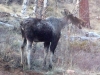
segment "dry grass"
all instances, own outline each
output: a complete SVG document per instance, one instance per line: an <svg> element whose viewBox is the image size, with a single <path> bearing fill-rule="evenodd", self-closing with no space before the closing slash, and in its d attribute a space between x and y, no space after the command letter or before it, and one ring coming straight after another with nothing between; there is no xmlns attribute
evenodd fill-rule
<svg viewBox="0 0 100 75"><path fill-rule="evenodd" d="M34 69L34 71L43 72L44 74L45 75L71 75L67 73L67 70L72 70L75 72L72 75L100 75L100 45L99 40L93 42L89 41L70 41L66 40L64 36L62 36L57 47L56 52L57 60L54 66L54 69L51 71L45 72L47 71L42 70L42 64L41 64L43 60L43 54L42 56L43 50L43 45L41 48L41 45L37 45L37 50L35 54L31 56L34 57L32 60L32 69ZM17 68L19 69L20 67L20 46L22 42L21 35L16 33L16 32L5 27L0 26L0 60L0 64L1 62L0 68L3 67L5 69L9 64L8 68L9 70L9 66L12 69ZM81 30L85 32L92 31L96 32L100 34L100 31L99 20L95 18L98 16L99 10L97 10L95 9L99 7L95 4L94 0L90 0L90 20L92 28L93 29L89 29L83 28L85 29ZM51 0L50 5L49 7L48 5L47 11L48 11L46 15L48 16L52 16L51 15L59 17L62 16L60 12L62 9L68 7L68 9L72 9L70 10L71 12L74 7L71 4L67 5L68 4L63 4L63 6L59 3L56 11L55 8L55 2L52 0ZM0 10L10 13L13 13L20 14L21 8L21 6L13 4L11 6L7 6L0 4ZM12 18L10 18L8 22L14 25L20 26L17 24L19 23L15 24L17 22ZM27 14L33 13L32 12L32 6L29 6L28 8ZM67 31L67 30L65 30L62 32L65 36ZM19 72L20 73L15 75L22 75L19 70ZM94 5L96 7L91 7ZM5 65L3 64L4 62L5 64ZM78 33L77 35L79 35ZM31 71L30 73L32 73ZM2 41L4 42L1 42Z"/></svg>

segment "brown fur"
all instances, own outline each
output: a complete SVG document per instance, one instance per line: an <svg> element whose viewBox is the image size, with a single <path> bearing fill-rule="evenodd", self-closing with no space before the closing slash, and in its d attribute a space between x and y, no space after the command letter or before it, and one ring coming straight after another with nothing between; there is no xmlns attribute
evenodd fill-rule
<svg viewBox="0 0 100 75"><path fill-rule="evenodd" d="M81 28L85 26L85 21L75 16L75 17L72 15L69 16L69 17L72 23L73 24L77 26L78 27L80 28L78 29L83 29Z"/></svg>
<svg viewBox="0 0 100 75"><path fill-rule="evenodd" d="M79 18L75 16L70 12L68 12L70 10L64 9L65 14L67 11L68 13L66 14L70 14L68 15L68 19L70 19L71 23L75 25L80 29L82 29L82 27L84 27L86 22L82 19Z"/></svg>

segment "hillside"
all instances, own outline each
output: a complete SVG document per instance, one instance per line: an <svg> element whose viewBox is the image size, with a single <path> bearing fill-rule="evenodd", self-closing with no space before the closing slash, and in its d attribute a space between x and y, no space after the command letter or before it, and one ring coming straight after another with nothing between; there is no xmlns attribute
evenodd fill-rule
<svg viewBox="0 0 100 75"><path fill-rule="evenodd" d="M43 70L42 68L43 64L43 52L44 48L43 47L43 43L40 43L36 45L36 53L32 52L31 57L31 68L30 72L27 68L27 66L25 66L25 71L22 71L22 68L20 64L20 47L22 43L22 39L20 29L20 23L19 25L20 20L14 17L11 17L10 14L16 14L20 15L21 14L22 4L21 0L11 0L11 2L7 4L6 0L0 0L0 21L1 22L12 25L15 27L10 27L0 24L0 75L26 75L24 74L29 75L100 75L100 38L91 38L88 40L81 40L76 38L76 40L74 37L74 41L72 40L74 36L75 37L85 37L85 33L88 32L94 32L98 34L99 36L100 32L100 25L99 27L100 19L100 11L99 7L100 5L100 1L98 0L89 0L89 7L90 13L89 11L90 19L90 26L92 27L91 29L85 28L83 27L81 30L77 28L73 27L71 30L71 31L70 35L66 35L68 34L68 27L65 27L62 31L62 35L57 47L56 50L55 54L56 56L53 70L49 71L50 70ZM57 5L56 7L55 2L54 0L49 0L49 3L47 8L46 17L54 16L58 18L61 17L62 17L61 11L65 8L69 9L73 14L76 12L73 11L77 10L76 5L71 3L63 2L68 0L61 0L63 1L58 0ZM28 7L27 14L28 15L32 14L33 8L33 0L30 0L30 3ZM77 14L75 14L75 16L79 17L78 15L78 11ZM71 70L72 74L68 74ZM68 38L71 37L73 37L72 38Z"/></svg>

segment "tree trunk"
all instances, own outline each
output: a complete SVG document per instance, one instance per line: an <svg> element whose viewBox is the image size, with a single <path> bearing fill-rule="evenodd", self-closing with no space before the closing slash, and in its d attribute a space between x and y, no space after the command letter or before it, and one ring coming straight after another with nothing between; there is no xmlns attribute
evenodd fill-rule
<svg viewBox="0 0 100 75"><path fill-rule="evenodd" d="M80 18L81 18L86 21L86 22L85 26L90 28L90 24L89 11L89 7L88 0L81 0L79 3L79 14Z"/></svg>
<svg viewBox="0 0 100 75"><path fill-rule="evenodd" d="M44 1L43 5L44 3L43 7L42 16L42 18L45 18L46 10L48 0L44 0Z"/></svg>
<svg viewBox="0 0 100 75"><path fill-rule="evenodd" d="M36 12L38 3L38 0L35 0L33 10L33 16L37 17L36 16Z"/></svg>
<svg viewBox="0 0 100 75"><path fill-rule="evenodd" d="M24 17L25 17L27 9L27 8L29 1L30 0L23 0L23 3L21 12L21 16Z"/></svg>
<svg viewBox="0 0 100 75"><path fill-rule="evenodd" d="M41 19L45 18L46 9L47 5L47 0L38 0L37 5L38 8L35 13L36 13L36 17L39 18L43 18Z"/></svg>
<svg viewBox="0 0 100 75"><path fill-rule="evenodd" d="M37 0L36 5L35 16L38 18L42 18L42 14L43 6L43 0ZM37 10L37 8L38 8L38 9Z"/></svg>
<svg viewBox="0 0 100 75"><path fill-rule="evenodd" d="M44 8L48 7L47 6L47 0L44 0Z"/></svg>

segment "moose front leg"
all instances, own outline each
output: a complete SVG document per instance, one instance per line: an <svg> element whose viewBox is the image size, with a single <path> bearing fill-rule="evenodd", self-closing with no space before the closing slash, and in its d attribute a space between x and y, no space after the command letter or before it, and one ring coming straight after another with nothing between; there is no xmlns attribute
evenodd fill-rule
<svg viewBox="0 0 100 75"><path fill-rule="evenodd" d="M51 70L53 66L53 59L55 50L59 40L59 37L58 37L53 40L52 41L50 47L50 55L49 62L50 60L49 67L50 71Z"/></svg>

